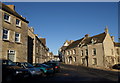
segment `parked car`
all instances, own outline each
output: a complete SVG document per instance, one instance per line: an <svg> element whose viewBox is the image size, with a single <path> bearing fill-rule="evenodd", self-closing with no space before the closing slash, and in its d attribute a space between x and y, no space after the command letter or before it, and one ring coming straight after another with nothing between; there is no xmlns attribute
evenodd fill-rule
<svg viewBox="0 0 120 83"><path fill-rule="evenodd" d="M58 62L45 62L44 64L48 65L52 67L53 67L54 73L59 72L61 71L60 67L60 63Z"/></svg>
<svg viewBox="0 0 120 83"><path fill-rule="evenodd" d="M112 66L113 69L117 69L120 70L120 64L116 64Z"/></svg>
<svg viewBox="0 0 120 83"><path fill-rule="evenodd" d="M38 64L34 64L34 67L39 68L42 72L42 76L45 76L49 74L53 74L54 71L52 67L45 64L41 64L37 63Z"/></svg>
<svg viewBox="0 0 120 83"><path fill-rule="evenodd" d="M20 67L15 64L13 64L15 63L10 60L5 59L1 59L0 62L2 62L2 83L6 82L5 83L11 82L15 82L14 81L23 79L29 77L29 71Z"/></svg>
<svg viewBox="0 0 120 83"><path fill-rule="evenodd" d="M36 76L40 76L42 73L42 71L37 68L36 68L31 64L27 62L16 62L17 66L21 67L25 69L29 69L28 70L30 73L31 78L32 77Z"/></svg>

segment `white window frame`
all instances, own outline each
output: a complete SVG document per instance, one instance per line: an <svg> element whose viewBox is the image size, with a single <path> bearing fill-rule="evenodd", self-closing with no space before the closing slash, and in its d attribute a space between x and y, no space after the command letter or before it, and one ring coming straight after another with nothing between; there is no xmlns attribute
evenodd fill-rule
<svg viewBox="0 0 120 83"><path fill-rule="evenodd" d="M17 23L17 20L19 21L19 24L16 23L16 24L16 26L21 27L21 20L18 19L17 18L16 21Z"/></svg>
<svg viewBox="0 0 120 83"><path fill-rule="evenodd" d="M70 49L69 53L71 56L72 53Z"/></svg>
<svg viewBox="0 0 120 83"><path fill-rule="evenodd" d="M10 24L11 16L9 14L5 13L4 14L4 21L9 22ZM9 16L9 18L7 19L5 19L5 15Z"/></svg>
<svg viewBox="0 0 120 83"><path fill-rule="evenodd" d="M85 58L82 58L81 60L81 64L85 64Z"/></svg>
<svg viewBox="0 0 120 83"><path fill-rule="evenodd" d="M93 58L92 61L92 63L93 65L97 65L97 58Z"/></svg>
<svg viewBox="0 0 120 83"><path fill-rule="evenodd" d="M73 61L76 62L76 57L75 58L74 56Z"/></svg>
<svg viewBox="0 0 120 83"><path fill-rule="evenodd" d="M68 55L70 55L70 51L68 51Z"/></svg>
<svg viewBox="0 0 120 83"><path fill-rule="evenodd" d="M3 34L2 39L5 40L9 40L9 38L10 30L3 28L3 31L6 30L8 31L8 34L4 34L4 31ZM4 35L7 35L7 39L3 38Z"/></svg>
<svg viewBox="0 0 120 83"><path fill-rule="evenodd" d="M97 51L96 48L93 48L92 50L92 54L93 56L97 55ZM94 51L95 51L95 52L94 53Z"/></svg>
<svg viewBox="0 0 120 83"><path fill-rule="evenodd" d="M16 51L14 50L8 50L8 57L9 55L10 54L14 54L14 61L13 62L17 61L16 60Z"/></svg>
<svg viewBox="0 0 120 83"><path fill-rule="evenodd" d="M16 32L17 33L16 31L15 34L15 42L20 42L21 35L22 34L18 33L19 35L19 37L18 36L17 38L19 38L19 40L20 41L16 41Z"/></svg>
<svg viewBox="0 0 120 83"><path fill-rule="evenodd" d="M82 49L81 52L81 56L85 55L84 54Z"/></svg>
<svg viewBox="0 0 120 83"><path fill-rule="evenodd" d="M73 53L74 54L76 54L76 50L74 48Z"/></svg>
<svg viewBox="0 0 120 83"><path fill-rule="evenodd" d="M66 51L66 55L68 55L68 51Z"/></svg>
<svg viewBox="0 0 120 83"><path fill-rule="evenodd" d="M89 56L88 55L88 49L85 49L85 55Z"/></svg>

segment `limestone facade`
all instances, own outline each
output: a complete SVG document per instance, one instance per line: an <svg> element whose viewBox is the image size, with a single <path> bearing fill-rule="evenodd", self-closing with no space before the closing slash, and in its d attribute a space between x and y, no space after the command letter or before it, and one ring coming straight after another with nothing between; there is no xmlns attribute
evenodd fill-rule
<svg viewBox="0 0 120 83"><path fill-rule="evenodd" d="M2 9L0 9L0 12L2 16L1 18L2 20L2 26L0 28L0 42L2 46L1 45L0 47L2 47L2 51L0 51L0 53L2 56L2 58L11 59L13 61L22 61L27 62L27 39L28 39L27 35L28 30L27 26L28 28L28 23L29 23L25 18L21 16L16 12L14 8L15 8L14 5L6 5L2 3L1 2L2 6Z"/></svg>
<svg viewBox="0 0 120 83"><path fill-rule="evenodd" d="M74 41L71 44L70 41L66 41L63 46L59 49L59 56L61 56L61 60L65 63L67 64L80 65L91 67L109 68L110 68L115 64L120 63L120 43L118 43L114 42L114 38L112 35L111 37L108 31L108 28L105 28L105 31L102 33L91 37L90 38L88 34L84 35L86 36L78 40Z"/></svg>

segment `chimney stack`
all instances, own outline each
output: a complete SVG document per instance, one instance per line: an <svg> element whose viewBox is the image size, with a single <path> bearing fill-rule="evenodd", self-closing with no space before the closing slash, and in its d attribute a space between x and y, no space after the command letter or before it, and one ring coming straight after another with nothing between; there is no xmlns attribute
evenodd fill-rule
<svg viewBox="0 0 120 83"><path fill-rule="evenodd" d="M114 42L114 36L111 36L111 38Z"/></svg>
<svg viewBox="0 0 120 83"><path fill-rule="evenodd" d="M108 26L106 26L105 29L105 33L108 33Z"/></svg>
<svg viewBox="0 0 120 83"><path fill-rule="evenodd" d="M34 34L34 28L33 27L29 27L29 28Z"/></svg>
<svg viewBox="0 0 120 83"><path fill-rule="evenodd" d="M38 34L36 34L34 35L38 37Z"/></svg>
<svg viewBox="0 0 120 83"><path fill-rule="evenodd" d="M8 7L14 11L15 11L15 6L13 5L7 5Z"/></svg>
<svg viewBox="0 0 120 83"><path fill-rule="evenodd" d="M70 40L70 43L74 42L74 40Z"/></svg>
<svg viewBox="0 0 120 83"><path fill-rule="evenodd" d="M89 36L89 34L86 34L85 37L88 38Z"/></svg>

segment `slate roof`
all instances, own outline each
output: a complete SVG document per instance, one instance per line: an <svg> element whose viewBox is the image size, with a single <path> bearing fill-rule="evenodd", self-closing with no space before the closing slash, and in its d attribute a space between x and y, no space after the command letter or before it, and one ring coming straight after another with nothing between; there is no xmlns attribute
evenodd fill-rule
<svg viewBox="0 0 120 83"><path fill-rule="evenodd" d="M62 46L61 49L61 51L63 51L68 47L66 46Z"/></svg>
<svg viewBox="0 0 120 83"><path fill-rule="evenodd" d="M84 45L84 46L92 43L91 41L92 39L97 42L94 43L102 43L104 41L106 34L105 32L91 37L84 37L81 39L75 41L70 44L66 49L69 49L77 47L80 43Z"/></svg>
<svg viewBox="0 0 120 83"><path fill-rule="evenodd" d="M114 46L116 47L120 47L120 43L114 42Z"/></svg>
<svg viewBox="0 0 120 83"><path fill-rule="evenodd" d="M2 3L2 5L0 5L1 6L3 7L0 7L1 8L3 8L1 9L17 17L27 23L29 23L29 21L28 21L20 15L15 11L10 8L6 5ZM1 4L1 3L0 2L0 4Z"/></svg>

